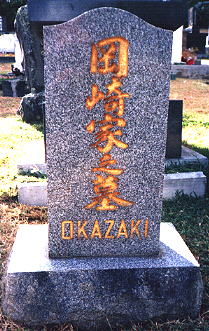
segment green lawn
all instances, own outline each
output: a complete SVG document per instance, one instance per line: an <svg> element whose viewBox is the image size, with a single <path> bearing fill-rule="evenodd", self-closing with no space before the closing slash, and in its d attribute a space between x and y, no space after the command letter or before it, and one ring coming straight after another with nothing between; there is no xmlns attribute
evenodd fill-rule
<svg viewBox="0 0 209 331"><path fill-rule="evenodd" d="M209 103L208 105L208 113L188 113L184 114L183 121L183 129L182 134L183 142L188 145L195 147L195 149L199 149L202 150L202 153L209 158Z"/></svg>
<svg viewBox="0 0 209 331"><path fill-rule="evenodd" d="M30 181L34 181L41 180L36 178L33 176L22 176L18 175L17 170L17 162L21 158L25 145L29 142L43 139L43 133L39 131L36 127L25 123L18 117L11 116L13 117L0 118L0 142L1 140L0 149L0 195L5 194L12 196L17 194L16 190L16 186L18 182Z"/></svg>

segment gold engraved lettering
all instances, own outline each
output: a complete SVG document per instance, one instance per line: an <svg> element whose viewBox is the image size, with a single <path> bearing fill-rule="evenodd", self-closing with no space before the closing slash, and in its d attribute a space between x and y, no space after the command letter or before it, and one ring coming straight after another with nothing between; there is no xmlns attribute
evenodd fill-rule
<svg viewBox="0 0 209 331"><path fill-rule="evenodd" d="M84 228L87 224L87 221L85 221L84 220L83 225L81 221L78 221L77 226L78 236L78 240L81 236L81 234L84 238L88 239L88 236Z"/></svg>
<svg viewBox="0 0 209 331"><path fill-rule="evenodd" d="M118 148L123 150L128 148L128 144L118 138L123 134L120 128L126 127L126 122L122 117L124 113L124 99L130 97L128 93L124 93L121 89L122 85L121 78L127 76L128 72L128 41L122 37L112 37L100 41L92 45L91 64L91 72L95 74L97 73L102 74L113 73L110 84L104 85L107 91L106 94L99 90L99 88L96 84L92 84L91 95L86 98L86 108L90 110L100 101L104 99L104 117L99 121L92 120L87 124L86 129L91 135L96 129L95 136L95 142L90 146L95 148L103 155L100 159L99 165L92 168L92 172L99 172L102 174L97 174L94 182L94 190L96 197L92 198L92 202L84 207L88 209L95 208L100 211L107 210L114 210L121 206L123 207L130 206L134 203L119 197L118 186L119 179L115 176L121 175L124 171L116 166L116 161L110 154L111 150Z"/></svg>
<svg viewBox="0 0 209 331"><path fill-rule="evenodd" d="M143 232L140 233L139 227L143 220L125 220L117 221L108 219L101 221L97 220L93 222L83 221L79 221L75 222L71 220L67 221L61 221L61 238L64 240L72 240L76 235L78 239L91 239L96 238L100 239L105 238L103 239L128 238L132 238L135 236L139 238L143 236L146 238L148 237L149 224L149 220L147 218L143 223ZM100 222L106 226L106 232L102 233L101 230L101 226ZM88 224L88 228L91 227L89 236L85 228ZM117 226L117 232L116 236L114 235L113 228ZM102 201L100 207L105 206L105 201ZM114 204L112 208L117 208ZM107 201L107 205L109 206L109 201ZM120 224L118 225L114 223Z"/></svg>
<svg viewBox="0 0 209 331"><path fill-rule="evenodd" d="M123 173L123 170L121 169L116 168L112 169L113 168L108 168L108 166L111 166L116 164L118 162L115 160L111 159L111 155L109 154L105 154L101 159L100 157L99 167L92 168L92 172L103 172L107 174L112 175L114 176L119 175ZM95 184L99 184L102 182L94 181ZM115 178L116 181L119 181L117 180L119 179ZM111 178L112 180L112 176L110 176ZM100 177L102 177L101 175ZM110 181L109 182L110 185Z"/></svg>
<svg viewBox="0 0 209 331"><path fill-rule="evenodd" d="M95 128L95 121L94 120L90 121L90 123L86 126L86 130L90 133L93 133Z"/></svg>
<svg viewBox="0 0 209 331"><path fill-rule="evenodd" d="M100 175L96 175L96 179L93 180L94 186L94 191L97 195L97 197L93 198L93 202L85 206L85 208L90 209L96 207L96 210L116 210L118 207L112 204L111 205L111 201L121 206L129 206L134 203L118 197L119 193L117 192L118 184L118 178L114 176L123 174L123 170L115 168L113 169L107 167L109 166L116 165L117 161L111 159L111 154L105 154L100 160L99 167L91 169L94 172L102 172L108 175Z"/></svg>
<svg viewBox="0 0 209 331"><path fill-rule="evenodd" d="M104 117L104 119L103 120L98 122L98 124L116 123L116 125L120 127L124 127L126 126L126 122L125 120L121 118L115 117L109 114L105 114Z"/></svg>
<svg viewBox="0 0 209 331"><path fill-rule="evenodd" d="M121 92L120 88L122 85L121 81L116 77L112 77L112 81L111 84L106 85L107 90L108 88L107 98L105 98L105 102L104 107L107 112L112 112L116 110L118 108L117 112L115 112L118 116L122 116L124 113L124 98L128 98L131 96L127 93L122 93L122 90Z"/></svg>
<svg viewBox="0 0 209 331"><path fill-rule="evenodd" d="M107 231L105 233L105 239L114 239L114 235L110 235L110 231L111 231L113 227L115 222L113 221L115 220L105 220L106 225L107 224L109 223L109 225Z"/></svg>
<svg viewBox="0 0 209 331"><path fill-rule="evenodd" d="M102 237L102 235L100 229L99 222L96 220L93 226L92 232L91 235L91 239L94 239L92 238L97 237L101 239Z"/></svg>
<svg viewBox="0 0 209 331"><path fill-rule="evenodd" d="M125 143L116 138L115 136L122 136L122 132L121 130L111 131L109 130L114 126L110 124L110 125L101 126L97 135L96 136L97 140L96 143L92 144L92 146L97 148L99 152L103 153L104 154L108 153L112 150L113 146L115 146L119 148L124 149L128 148L128 144ZM103 147L98 145L104 142L106 142L106 143Z"/></svg>
<svg viewBox="0 0 209 331"><path fill-rule="evenodd" d="M73 239L74 233L73 225L73 221L62 221L61 226L61 238L64 239ZM67 236L65 235L66 227L67 224L69 224L69 230L70 228L69 235L70 236Z"/></svg>
<svg viewBox="0 0 209 331"><path fill-rule="evenodd" d="M125 222L126 221L122 220L121 221L118 231L117 238L121 238L119 237L124 236L126 238L128 238L128 234Z"/></svg>
<svg viewBox="0 0 209 331"><path fill-rule="evenodd" d="M118 186L117 182L118 180L116 177L112 176L104 177L100 175L97 175L97 179L93 181L95 185L94 187L94 191L98 196L92 199L94 201L93 202L89 204L84 208L90 209L96 206L96 210L116 210L118 207L115 205L110 203L112 202L117 204L121 206L129 206L133 204L133 202L128 201L119 197L118 198L119 192L115 192Z"/></svg>
<svg viewBox="0 0 209 331"><path fill-rule="evenodd" d="M133 236L135 232L136 236L140 237L140 233L138 227L141 222L141 220L136 221L136 225L134 220L131 220L131 224L130 237L131 239Z"/></svg>
<svg viewBox="0 0 209 331"><path fill-rule="evenodd" d="M109 194L107 199L105 196L101 196L93 198L93 202L85 206L86 209L90 209L96 207L96 210L116 210L118 207L114 205L110 204L110 194ZM98 205L100 206L97 206Z"/></svg>
<svg viewBox="0 0 209 331"><path fill-rule="evenodd" d="M128 42L125 38L121 37L109 37L111 38L104 39L95 44L92 45L91 66L91 73L98 73L103 74L112 73L119 77L126 77L128 73Z"/></svg>
<svg viewBox="0 0 209 331"><path fill-rule="evenodd" d="M148 236L149 220L148 219L145 221L144 228L144 237L147 238Z"/></svg>
<svg viewBox="0 0 209 331"><path fill-rule="evenodd" d="M86 108L90 110L92 110L92 109L99 101L104 99L105 98L105 94L103 92L99 91L99 90L98 86L94 84L92 87L92 95L91 97L87 97L86 102Z"/></svg>
<svg viewBox="0 0 209 331"><path fill-rule="evenodd" d="M114 192L117 188L118 186L116 181L118 179L113 176L104 177L100 175L97 175L97 179L94 181L95 185L94 188L94 192L97 194L103 194L108 192L109 193Z"/></svg>
<svg viewBox="0 0 209 331"><path fill-rule="evenodd" d="M112 122L113 123L117 123L115 124L119 127L124 127L126 126L126 122L123 118L115 117L109 114L105 114L104 117L105 118L101 121L95 122L95 120L91 120L87 126L86 125L86 129L89 133L93 133L95 130L95 125L98 124L98 125L102 124L106 124L106 128L113 128ZM108 123L110 123L112 124L107 126Z"/></svg>
<svg viewBox="0 0 209 331"><path fill-rule="evenodd" d="M118 111L114 112L119 116L122 116L124 112L124 98L128 98L131 96L127 93L122 93L121 88L122 84L118 77L112 77L112 81L111 83L106 85L106 87L108 91L106 95L102 92L101 92L96 84L92 85L91 96L88 96L86 100L86 108L90 110L94 109L93 108L99 101L104 99L105 102L104 107L107 112L113 112L116 110Z"/></svg>

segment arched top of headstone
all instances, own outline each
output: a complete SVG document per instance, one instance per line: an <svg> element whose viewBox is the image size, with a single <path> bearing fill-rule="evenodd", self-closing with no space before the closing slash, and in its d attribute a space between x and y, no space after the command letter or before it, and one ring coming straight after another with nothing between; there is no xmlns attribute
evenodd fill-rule
<svg viewBox="0 0 209 331"><path fill-rule="evenodd" d="M165 63L170 66L170 50L169 48L173 33L170 31L153 26L135 15L121 9L108 7L104 7L91 10L67 22L58 25L44 26L45 53L52 51L51 57L56 54L65 53L69 46L77 49L80 54L80 60L83 56L87 56L88 51L86 52L81 51L90 43L113 36L122 36L130 41L129 44L129 52L133 53L130 57L131 60L134 56L134 54L137 51L139 57L138 61L155 61L157 66L161 65L165 66Z"/></svg>

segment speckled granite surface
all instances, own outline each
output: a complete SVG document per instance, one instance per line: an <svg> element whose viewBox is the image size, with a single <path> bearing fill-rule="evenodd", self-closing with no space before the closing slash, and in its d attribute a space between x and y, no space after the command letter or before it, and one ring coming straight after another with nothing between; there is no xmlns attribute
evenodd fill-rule
<svg viewBox="0 0 209 331"><path fill-rule="evenodd" d="M49 237L50 257L100 256L147 256L159 254L159 226L161 214L161 205L164 165L169 82L172 38L172 33L152 26L130 13L114 8L99 8L83 14L69 22L56 26L44 27L45 51L46 120L48 177ZM100 196L94 192L94 183L97 175L103 176L104 172L95 172L91 170L97 168L103 155L93 144L97 141L95 134L90 134L85 128L93 119L98 125L96 133L101 133L98 122L104 120L104 100L100 100L91 110L86 108L86 99L91 96L92 85L96 84L100 92L106 95L108 86L117 75L117 70L113 73L102 74L90 72L91 51L92 45L102 40L116 36L128 41L128 74L120 78L121 85L120 90L129 95L123 99L125 104L122 119L127 122L124 127L115 124L111 131L121 130L122 135L113 136L127 146L123 148L114 145L109 153L117 164L107 167L123 170L122 174L116 176L118 197L133 203L125 207L113 202L118 208L114 210L96 210L95 206L90 209L84 208ZM120 51L116 42L116 52L109 64L111 66ZM64 224L63 236L69 239L61 239L61 223ZM102 141L99 146L104 149L106 142ZM131 230L131 220L136 228ZM114 221L114 225L106 223L110 220ZM79 228L86 222L84 230ZM104 47L103 52L107 52L108 46ZM145 220L149 221L148 227Z"/></svg>
<svg viewBox="0 0 209 331"><path fill-rule="evenodd" d="M187 316L194 317L198 315L200 307L203 287L198 264L178 233L170 223L161 223L160 256L151 258L130 257L126 258L108 258L104 257L96 258L48 259L48 225L21 225L11 255L4 281L4 293L3 310L12 319L30 325L38 325L48 323L59 323L72 322L76 328L91 330L108 330L108 322L113 329L119 330L127 325L133 325L139 321L164 316L171 319L176 319Z"/></svg>

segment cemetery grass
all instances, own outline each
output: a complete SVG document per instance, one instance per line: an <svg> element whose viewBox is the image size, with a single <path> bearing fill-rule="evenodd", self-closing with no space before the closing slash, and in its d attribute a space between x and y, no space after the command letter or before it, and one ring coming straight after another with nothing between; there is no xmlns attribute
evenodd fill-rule
<svg viewBox="0 0 209 331"><path fill-rule="evenodd" d="M182 137L184 145L192 148L209 158L209 97L208 99L209 91L209 80L196 80L179 78L171 82L170 99L183 100L183 126Z"/></svg>
<svg viewBox="0 0 209 331"><path fill-rule="evenodd" d="M0 273L1 277L5 268L6 259L14 241L17 229L19 224L41 224L47 222L47 208L41 207L31 207L19 204L16 195L16 185L18 181L32 181L38 179L32 176L18 176L16 168L16 162L21 153L24 144L30 141L43 139L43 134L40 130L39 126L30 125L22 122L20 118L15 115L20 100L17 98L0 98L0 153L0 175L2 184L0 187L0 212L1 216L0 235ZM162 320L144 322L133 326L125 331L150 331L163 330L178 331L182 330L187 331L209 330L209 269L208 246L209 204L209 195L202 199L182 195L179 193L173 201L164 201L163 208L162 220L168 222L172 222L175 226L200 264L205 288L202 306L200 316L194 320L188 319L171 321L167 322ZM171 91L171 99L185 99L184 109L185 113L184 118L183 138L188 146L193 146L194 149L209 157L209 142L207 134L208 129L209 115L208 97L209 87L205 82L188 80L178 79L172 82ZM47 326L41 326L38 328L25 328L10 321L0 312L0 331L30 331L34 330L65 331L76 331L71 325L67 324L59 326L55 325ZM200 91L204 89L207 99ZM191 100L191 90L193 95ZM189 106L191 101L193 106Z"/></svg>
<svg viewBox="0 0 209 331"><path fill-rule="evenodd" d="M45 179L43 175L38 178L37 179L37 175L32 173L27 176L19 175L17 171L17 162L21 159L23 151L29 142L33 141L38 141L43 139L43 133L37 130L36 126L32 126L23 122L20 117L14 116L6 116L4 113L4 116L0 118L1 135L0 160L0 194L3 195L16 196L17 192L16 187L18 182L28 182L41 181Z"/></svg>

